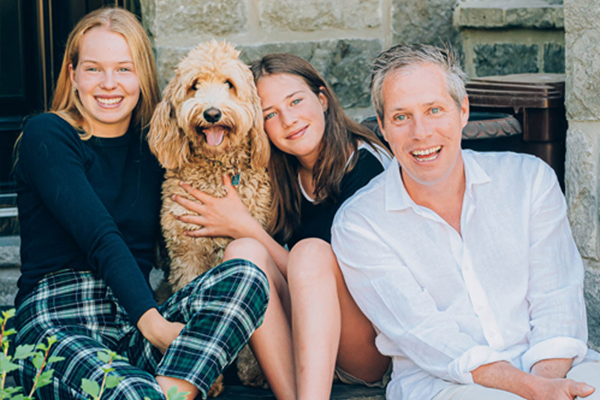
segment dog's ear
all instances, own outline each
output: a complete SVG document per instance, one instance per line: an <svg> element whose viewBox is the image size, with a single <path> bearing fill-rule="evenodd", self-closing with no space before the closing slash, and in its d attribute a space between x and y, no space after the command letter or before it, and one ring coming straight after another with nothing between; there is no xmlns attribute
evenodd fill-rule
<svg viewBox="0 0 600 400"><path fill-rule="evenodd" d="M253 124L250 130L251 152L251 164L253 168L258 169L267 167L270 156L270 144L266 133L264 130L264 124L260 100L256 94L255 94L252 102L254 110Z"/></svg>
<svg viewBox="0 0 600 400"><path fill-rule="evenodd" d="M170 83L165 90L163 99L157 107L152 117L148 140L150 149L165 169L177 169L184 165L188 160L190 153L189 145L184 133L177 124L177 117L175 108L173 105L173 94L177 89Z"/></svg>

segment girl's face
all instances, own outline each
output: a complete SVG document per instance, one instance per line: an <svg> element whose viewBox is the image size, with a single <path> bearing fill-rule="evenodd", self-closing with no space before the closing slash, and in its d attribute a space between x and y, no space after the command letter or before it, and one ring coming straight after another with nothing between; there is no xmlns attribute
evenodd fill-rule
<svg viewBox="0 0 600 400"><path fill-rule="evenodd" d="M84 35L80 44L78 64L74 69L72 63L69 68L72 84L77 90L81 102L90 120L93 135L101 137L114 137L123 135L128 129L132 113L137 104L140 97L140 85L131 53L128 43L122 35L103 28L93 28ZM86 130L91 127L83 126Z"/></svg>
<svg viewBox="0 0 600 400"><path fill-rule="evenodd" d="M265 124L265 130L270 139L277 148L288 154L296 156L302 165L312 168L317 159L325 127L325 117L324 113L327 109L327 99L323 93L315 94L301 77L289 74L272 74L261 77L257 83L257 89L261 102Z"/></svg>

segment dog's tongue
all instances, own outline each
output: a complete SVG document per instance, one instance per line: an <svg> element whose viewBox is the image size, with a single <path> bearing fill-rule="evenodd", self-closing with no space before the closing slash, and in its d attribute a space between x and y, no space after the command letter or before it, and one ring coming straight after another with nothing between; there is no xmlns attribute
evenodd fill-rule
<svg viewBox="0 0 600 400"><path fill-rule="evenodd" d="M221 126L214 126L209 128L203 129L205 134L207 143L210 146L217 146L222 143L224 137L225 129Z"/></svg>

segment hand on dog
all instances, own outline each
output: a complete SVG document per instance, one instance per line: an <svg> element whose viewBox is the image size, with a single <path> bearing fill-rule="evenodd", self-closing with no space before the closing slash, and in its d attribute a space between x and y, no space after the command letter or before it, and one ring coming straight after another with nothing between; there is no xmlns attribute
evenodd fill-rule
<svg viewBox="0 0 600 400"><path fill-rule="evenodd" d="M173 200L190 211L197 213L199 215L186 215L176 216L177 219L186 223L191 223L200 226L199 229L185 232L186 236L197 237L230 237L234 239L245 237L250 237L254 229L262 229L258 223L250 214L240 199L236 190L232 185L230 176L226 175L222 178L227 191L226 196L221 198L214 197L192 187L185 182L181 182L180 186L201 203L189 200L180 196L174 195Z"/></svg>

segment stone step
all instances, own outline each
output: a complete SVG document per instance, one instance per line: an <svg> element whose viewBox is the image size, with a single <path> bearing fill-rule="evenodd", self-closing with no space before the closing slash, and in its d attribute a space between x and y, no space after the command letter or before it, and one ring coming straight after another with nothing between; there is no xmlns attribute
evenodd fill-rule
<svg viewBox="0 0 600 400"><path fill-rule="evenodd" d="M0 236L0 307L5 308L13 305L15 296L17 291L17 281L20 275L20 258L19 253L20 237L16 235L12 235L10 236Z"/></svg>

